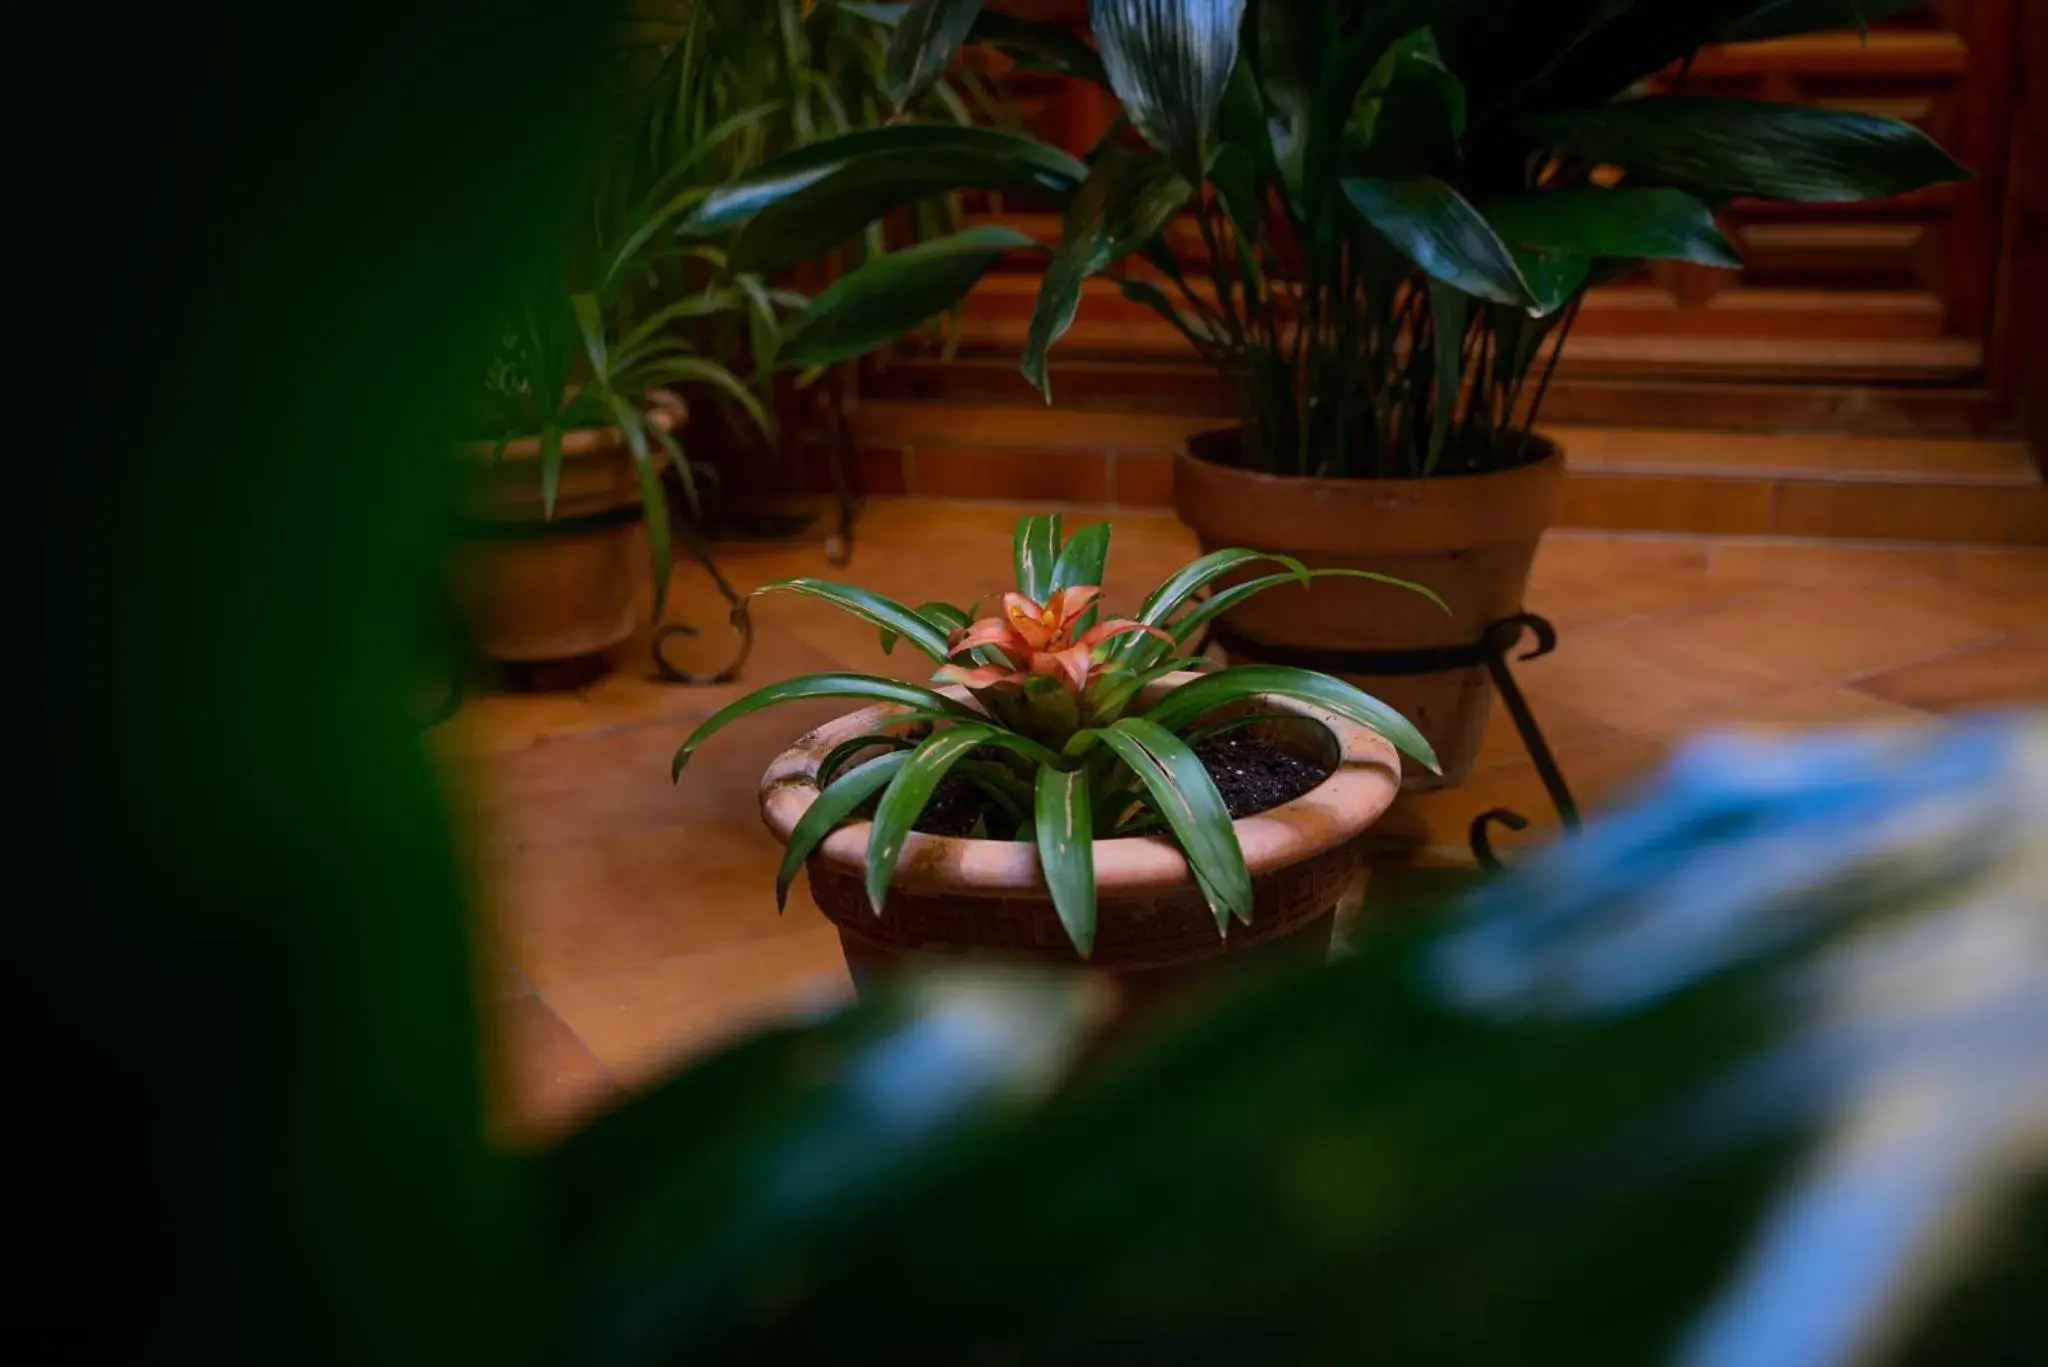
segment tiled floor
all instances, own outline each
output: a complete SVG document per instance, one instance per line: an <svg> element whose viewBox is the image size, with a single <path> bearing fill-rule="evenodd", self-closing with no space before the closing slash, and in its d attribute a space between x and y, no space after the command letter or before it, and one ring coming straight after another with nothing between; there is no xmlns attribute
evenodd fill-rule
<svg viewBox="0 0 2048 1367"><path fill-rule="evenodd" d="M849 991L834 935L800 887L779 919L771 895L778 848L755 819L754 782L788 739L841 709L830 702L788 708L742 724L711 742L675 788L667 780L670 753L699 717L762 683L797 672L845 666L918 677L913 657L881 655L872 631L812 600L778 596L759 606L757 647L742 683L690 689L647 682L639 641L623 650L618 672L575 695L477 698L433 735L469 832L473 876L488 919L482 972L502 1055L502 1108L514 1130L531 1135L557 1127L764 1014L842 998ZM1558 653L1519 670L1580 799L1591 804L1643 772L1688 731L1717 722L1780 725L1914 721L1969 707L2048 699L2048 553L1559 533L1545 541L1527 600L1563 633ZM900 500L875 502L863 516L853 566L835 573L814 544L723 552L724 569L742 587L801 573L844 578L914 602L997 590L1007 577L1012 508ZM1430 842L1455 846L1471 816L1495 805L1542 814L1542 791L1498 709L1476 772L1464 789L1418 800L1401 819ZM1170 516L1118 512L1107 598L1128 605L1192 552L1191 539ZM706 626L705 664L723 647L722 609L694 569L678 570L670 618Z"/></svg>

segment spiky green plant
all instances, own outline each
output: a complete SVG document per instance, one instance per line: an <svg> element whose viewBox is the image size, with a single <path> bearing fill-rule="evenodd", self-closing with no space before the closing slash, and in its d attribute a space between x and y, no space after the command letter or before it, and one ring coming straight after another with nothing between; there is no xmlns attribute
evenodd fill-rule
<svg viewBox="0 0 2048 1367"><path fill-rule="evenodd" d="M852 698L898 704L873 733L851 739L826 755L815 778L821 793L792 831L777 880L779 904L808 856L832 830L876 798L867 848L866 888L879 915L906 839L945 776L957 772L986 797L992 836L1035 843L1057 912L1077 952L1089 955L1097 925L1092 843L1097 839L1164 831L1178 843L1222 933L1251 917L1251 881L1225 802L1191 747L1248 717L1220 714L1260 695L1306 701L1373 728L1413 760L1436 767L1430 744L1400 714L1350 684L1309 670L1263 665L1220 669L1147 697L1147 685L1212 662L1187 653L1208 621L1264 590L1328 575L1371 579L1436 598L1426 589L1366 570L1306 568L1293 558L1236 548L1210 552L1168 576L1131 617L1097 618L1112 526L1095 522L1064 538L1059 515L1021 518L1014 533L1015 591L1003 594L999 613L974 621L969 610L937 601L912 608L864 589L804 577L768 584L755 593L792 592L825 600L880 628L885 649L904 641L935 661L934 683L957 685L968 697L878 675L814 673L771 684L727 706L697 727L674 755L675 778L704 740L735 721L782 703L815 698ZM1211 583L1260 561L1280 568L1199 598Z"/></svg>

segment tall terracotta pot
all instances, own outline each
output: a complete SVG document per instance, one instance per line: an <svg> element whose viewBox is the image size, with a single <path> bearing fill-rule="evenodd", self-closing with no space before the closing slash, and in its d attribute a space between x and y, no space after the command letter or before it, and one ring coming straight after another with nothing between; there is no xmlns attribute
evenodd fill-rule
<svg viewBox="0 0 2048 1367"><path fill-rule="evenodd" d="M1107 839L1094 844L1099 927L1089 966L1117 981L1128 1003L1142 1007L1221 972L1276 961L1316 961L1328 954L1337 902L1363 873L1362 836L1393 799L1399 785L1400 759L1378 734L1326 711L1288 699L1261 697L1239 705L1246 711L1291 714L1291 720L1256 723L1252 733L1333 766L1324 782L1293 801L1233 823L1253 879L1254 916L1222 936L1176 845L1161 837ZM907 839L882 916L871 910L864 888L868 823L858 821L831 833L807 863L813 898L835 925L856 983L917 958L979 957L1081 967L1049 897L1034 845L914 834ZM783 843L819 794L814 778L824 757L841 741L876 730L896 708L872 707L849 714L806 735L773 762L761 783L763 821ZM1184 672L1152 685L1154 695L1194 676Z"/></svg>
<svg viewBox="0 0 2048 1367"><path fill-rule="evenodd" d="M1431 588L1447 603L1448 615L1417 594L1364 580L1332 579L1266 592L1223 616L1225 643L1233 659L1301 660L1301 652L1426 650L1475 642L1490 623L1519 611L1537 544L1554 517L1565 464L1562 451L1547 439L1534 439L1530 463L1495 473L1401 480L1333 479L1267 475L1236 467L1239 434L1233 429L1190 438L1176 462L1176 506L1206 551L1235 545L1288 553L1312 567L1348 567L1393 575ZM1470 773L1494 690L1483 664L1428 674L1376 674L1331 668L1408 716L1431 742L1444 769L1442 778L1412 768L1404 785L1412 790L1454 785Z"/></svg>
<svg viewBox="0 0 2048 1367"><path fill-rule="evenodd" d="M462 447L465 468L460 510L465 526L451 562L451 590L475 649L492 660L522 663L561 661L595 655L627 639L634 630L638 591L650 572L640 482L623 432L616 426L573 430L562 438L563 457L553 518L544 517L539 438L515 439L494 462L488 444ZM650 419L672 432L684 416L681 402L663 394L650 410Z"/></svg>

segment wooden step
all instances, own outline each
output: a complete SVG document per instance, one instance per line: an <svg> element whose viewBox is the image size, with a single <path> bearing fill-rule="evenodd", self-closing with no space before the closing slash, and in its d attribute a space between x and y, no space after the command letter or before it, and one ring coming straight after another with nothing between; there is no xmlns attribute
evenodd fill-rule
<svg viewBox="0 0 2048 1367"><path fill-rule="evenodd" d="M1779 383L1613 374L1573 350L1560 366L1544 405L1545 421L1570 425L1669 426L1703 430L1853 432L1890 436L2003 437L2013 434L2011 406L2003 397L1983 386L1915 383ZM1055 354L1051 377L1061 410L1175 412L1234 421L1236 398L1208 364L1184 355L1151 359L1077 355L1064 347ZM872 364L862 380L863 392L877 399L1026 404L1042 402L1018 370L1014 352L941 358L912 352Z"/></svg>
<svg viewBox="0 0 2048 1367"><path fill-rule="evenodd" d="M2006 440L1731 433L1547 424L1545 429L1567 449L1569 468L1560 520L1563 526L1649 532L1854 539L1949 544L2048 545L2048 495L2021 442ZM868 493L1137 508L1171 507L1173 452L1187 436L1230 423L1228 412L1165 408L1053 407L1029 403L862 399L850 416L860 481Z"/></svg>
<svg viewBox="0 0 2048 1367"><path fill-rule="evenodd" d="M1950 384L1968 382L1984 369L1983 347L1974 340L1939 336L1940 316L1927 312L1925 296L1909 292L1810 292L1752 289L1726 291L1681 334L1653 330L1671 304L1664 291L1644 285L1593 291L1560 364L1567 373L1621 377L1713 376L1718 378ZM1183 336L1148 307L1125 298L1113 282L1097 278L1086 282L1076 319L1053 353L1053 384L1071 361L1189 361L1196 354ZM963 356L1015 356L1022 348L1039 282L1034 274L991 273L968 295L958 345ZM1771 308L1770 335L1759 335L1754 313L1765 304ZM1845 311L1857 314L1858 337L1839 337ZM1718 324L1722 334L1697 330Z"/></svg>

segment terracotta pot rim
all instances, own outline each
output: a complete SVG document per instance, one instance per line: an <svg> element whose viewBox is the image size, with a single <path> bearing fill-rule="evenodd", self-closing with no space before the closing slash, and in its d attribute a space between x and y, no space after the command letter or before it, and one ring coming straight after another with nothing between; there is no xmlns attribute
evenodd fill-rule
<svg viewBox="0 0 2048 1367"><path fill-rule="evenodd" d="M1233 822L1251 874L1255 879L1336 848L1357 837L1379 817L1400 790L1400 760L1392 745L1371 729L1313 705L1258 694L1260 709L1289 713L1321 725L1338 744L1338 764L1320 785L1290 802ZM891 886L919 894L991 899L1025 894L1048 895L1032 843L910 834ZM874 729L883 717L905 709L888 703L851 712L808 733L775 759L764 775L760 790L761 817L780 843L786 844L793 827L819 796L813 778L826 753L839 742ZM1193 882L1185 858L1168 838L1149 836L1099 840L1094 845L1098 896L1111 901L1151 896ZM835 829L811 856L837 871L858 874L866 869L865 849L870 822L862 821ZM1146 692L1154 696L1196 676L1184 670L1156 682ZM941 691L968 701L965 689L949 688Z"/></svg>
<svg viewBox="0 0 2048 1367"><path fill-rule="evenodd" d="M627 449L625 434L617 424L569 429L562 434L561 450L565 459L607 456ZM647 396L649 419L665 431L673 433L682 424L687 414L687 406L681 398L666 391L654 391ZM498 454L500 462L539 460L541 445L538 434L510 439ZM488 463L497 447L493 442L466 442L458 445L457 451L462 457Z"/></svg>
<svg viewBox="0 0 2048 1367"><path fill-rule="evenodd" d="M1382 478L1367 476L1343 477L1281 474L1252 470L1201 455L1197 447L1240 435L1242 428L1234 425L1192 434L1180 443L1175 458L1256 486L1335 491L1407 492L1429 488L1468 487L1487 481L1509 481L1547 478L1561 470L1565 459L1563 446L1539 431L1531 434L1531 447L1545 452L1536 459L1502 469L1479 472L1457 472L1426 477Z"/></svg>

